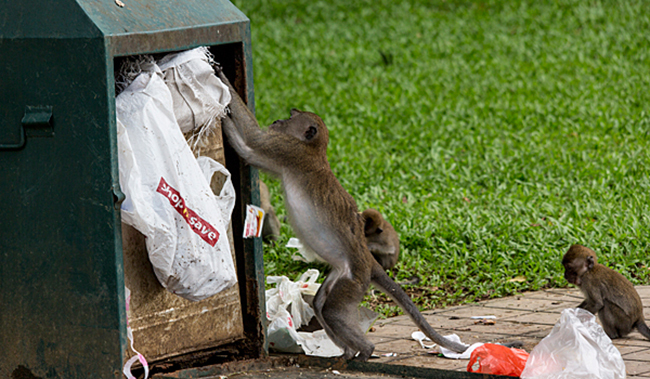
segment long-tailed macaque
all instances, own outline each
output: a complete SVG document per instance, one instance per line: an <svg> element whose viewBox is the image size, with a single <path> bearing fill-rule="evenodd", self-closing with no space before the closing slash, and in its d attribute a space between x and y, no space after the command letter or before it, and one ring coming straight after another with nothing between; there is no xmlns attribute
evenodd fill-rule
<svg viewBox="0 0 650 379"><path fill-rule="evenodd" d="M564 277L570 283L577 285L586 298L578 307L598 315L599 319L606 334L612 339L626 336L635 328L644 336L650 340L650 330L644 321L643 306L639 296L631 282L619 273L597 262L596 255L593 250L581 245L576 244L571 246L562 259L562 263L565 269Z"/></svg>
<svg viewBox="0 0 650 379"><path fill-rule="evenodd" d="M362 215L365 221L364 230L364 234L366 238L368 248L375 259L385 270L391 269L397 263L400 247L399 238L393 226L386 220L382 216L377 210L370 208L363 211Z"/></svg>
<svg viewBox="0 0 650 379"><path fill-rule="evenodd" d="M265 213L262 231L262 236L265 241L276 241L280 234L280 222L270 201L270 195L268 187L262 180L259 181L260 195L260 205Z"/></svg>
<svg viewBox="0 0 650 379"><path fill-rule="evenodd" d="M332 269L315 296L313 303L316 317L334 343L344 350L343 358L349 359L356 357L363 362L370 357L375 346L366 339L359 326L357 307L362 300L371 282L396 301L422 331L437 344L458 352L466 351L466 346L449 340L438 333L429 325L405 292L390 278L368 250L364 236L364 219L358 211L355 201L345 190L331 171L326 154L329 138L327 128L318 115L293 109L289 119L274 121L265 132L260 129L257 121L223 74L218 72L219 76L230 88L232 99L230 106L230 114L223 119L222 125L229 143L246 162L280 177L283 185L285 203L290 222L301 242L327 261Z"/></svg>

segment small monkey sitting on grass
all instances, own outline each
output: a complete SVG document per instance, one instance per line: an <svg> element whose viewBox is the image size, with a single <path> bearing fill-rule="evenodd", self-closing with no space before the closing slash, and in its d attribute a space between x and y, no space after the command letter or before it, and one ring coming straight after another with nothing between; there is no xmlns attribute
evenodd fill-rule
<svg viewBox="0 0 650 379"><path fill-rule="evenodd" d="M399 256L400 246L399 238L393 226L386 220L382 216L377 210L370 208L363 211L362 215L365 221L364 232L369 250L377 262L386 270L393 268L397 262Z"/></svg>
<svg viewBox="0 0 650 379"><path fill-rule="evenodd" d="M571 246L563 258L562 263L565 269L564 277L568 282L577 285L586 298L578 307L597 315L606 334L612 339L626 336L635 328L644 336L650 340L650 330L644 321L643 306L638 294L630 281L621 274L597 262L596 255L594 251L584 246L576 244Z"/></svg>

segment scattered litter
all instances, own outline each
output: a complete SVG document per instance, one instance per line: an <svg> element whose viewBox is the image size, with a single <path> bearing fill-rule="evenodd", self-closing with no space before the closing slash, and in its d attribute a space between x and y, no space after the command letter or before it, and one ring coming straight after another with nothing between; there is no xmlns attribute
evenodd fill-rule
<svg viewBox="0 0 650 379"><path fill-rule="evenodd" d="M294 254L292 257L293 260L298 261L302 261L308 263L315 262L313 261L321 262L325 262L321 257L308 247L303 245L298 238L290 238L285 247L294 248L298 248L298 254Z"/></svg>
<svg viewBox="0 0 650 379"><path fill-rule="evenodd" d="M485 316L472 316L469 318L474 319L496 319L496 316L492 315L487 315Z"/></svg>
<svg viewBox="0 0 650 379"><path fill-rule="evenodd" d="M486 343L474 350L471 354L470 360L467 367L467 372L477 373L514 376L519 377L524 369L529 355L526 351L518 349L510 348L497 344Z"/></svg>
<svg viewBox="0 0 650 379"><path fill-rule="evenodd" d="M115 4L119 7L123 7L126 5L120 0L115 0Z"/></svg>
<svg viewBox="0 0 650 379"><path fill-rule="evenodd" d="M385 353L381 355L384 357L393 357L397 356L397 353L393 352L391 353Z"/></svg>
<svg viewBox="0 0 650 379"><path fill-rule="evenodd" d="M423 332L419 331L414 331L411 336L414 340L418 341L423 349L431 349L437 345L435 344L429 345L425 345L423 341L427 341L432 342Z"/></svg>
<svg viewBox="0 0 650 379"><path fill-rule="evenodd" d="M434 347L438 347L440 351L434 350L427 352L430 354L442 354L444 357L452 359L469 359L472 351L484 343L476 343L468 347L468 349L463 353L457 353L443 347L439 346L435 343L431 345L425 345L423 341L428 341L432 342L429 338L425 336L423 332L417 331L412 333L412 338L420 343L423 349L433 349ZM459 336L455 334L451 334L444 337L455 342L462 343Z"/></svg>
<svg viewBox="0 0 650 379"><path fill-rule="evenodd" d="M341 375L341 373L337 370L332 370L332 373L336 375Z"/></svg>
<svg viewBox="0 0 650 379"><path fill-rule="evenodd" d="M267 283L275 283L277 287L266 291L267 318L269 322L267 336L270 348L275 351L287 353L304 353L311 356L328 357L341 356L343 352L327 335L323 329L312 332L297 332L301 325L307 325L314 315L314 311L302 296L314 296L321 285L315 282L319 275L319 270L311 269L301 275L298 281L294 283L285 276L267 276ZM359 314L360 327L365 331L369 330L380 315L364 307L359 307Z"/></svg>
<svg viewBox="0 0 650 379"><path fill-rule="evenodd" d="M487 325L495 325L496 323L496 321L492 319L479 319L474 322L475 326L476 324Z"/></svg>

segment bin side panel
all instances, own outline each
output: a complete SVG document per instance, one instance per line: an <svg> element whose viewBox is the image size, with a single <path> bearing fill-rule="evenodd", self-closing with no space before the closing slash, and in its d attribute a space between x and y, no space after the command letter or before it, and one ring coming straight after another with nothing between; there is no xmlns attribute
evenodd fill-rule
<svg viewBox="0 0 650 379"><path fill-rule="evenodd" d="M107 116L113 90L107 87L107 72L113 68L106 65L104 39L50 39L0 40L0 77L4 78L0 91L0 128L15 128L20 125L27 105L52 107L51 134L44 136L27 136L23 147L15 150L0 149L0 244L0 377L32 377L63 378L119 378L124 340L123 279L121 275L121 247L116 239L119 216L114 206L110 126Z"/></svg>

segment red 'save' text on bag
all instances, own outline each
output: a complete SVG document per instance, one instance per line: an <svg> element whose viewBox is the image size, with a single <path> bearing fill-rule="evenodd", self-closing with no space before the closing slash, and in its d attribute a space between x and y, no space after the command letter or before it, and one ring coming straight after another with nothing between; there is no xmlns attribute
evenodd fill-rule
<svg viewBox="0 0 650 379"><path fill-rule="evenodd" d="M214 246L217 242L219 238L219 234L216 229L192 210L186 207L185 201L177 190L172 187L161 177L158 187L156 191L168 198L169 202L186 221L190 225L191 229L211 246Z"/></svg>

